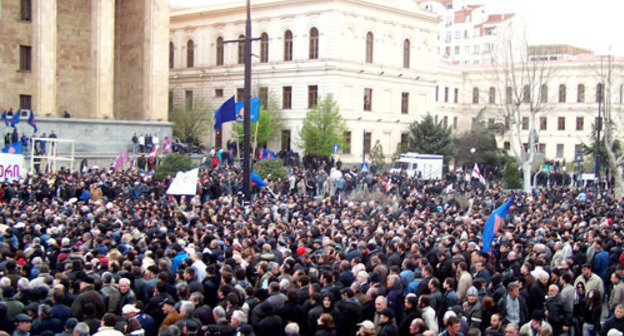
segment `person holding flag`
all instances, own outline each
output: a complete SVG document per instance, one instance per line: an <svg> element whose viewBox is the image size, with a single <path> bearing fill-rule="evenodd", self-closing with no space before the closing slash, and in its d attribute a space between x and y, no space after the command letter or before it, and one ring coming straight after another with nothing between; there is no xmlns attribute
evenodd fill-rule
<svg viewBox="0 0 624 336"><path fill-rule="evenodd" d="M476 178L483 184L485 185L486 184L486 180L485 179L481 174L477 163L476 162L472 171L471 177Z"/></svg>
<svg viewBox="0 0 624 336"><path fill-rule="evenodd" d="M514 199L513 195L509 200L499 207L492 212L488 218L484 227L482 235L482 241L483 245L482 250L485 253L489 253L490 249L495 237L505 220L510 207Z"/></svg>

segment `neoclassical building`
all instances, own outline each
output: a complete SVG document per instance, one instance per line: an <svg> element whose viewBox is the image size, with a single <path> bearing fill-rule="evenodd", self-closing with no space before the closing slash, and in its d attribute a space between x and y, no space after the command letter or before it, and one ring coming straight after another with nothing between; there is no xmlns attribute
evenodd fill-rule
<svg viewBox="0 0 624 336"><path fill-rule="evenodd" d="M168 0L1 0L0 5L0 51L0 109L12 109L34 110L39 117L60 117L67 110L73 118L98 119L167 121L167 101L168 79L167 58L169 15Z"/></svg>
<svg viewBox="0 0 624 336"><path fill-rule="evenodd" d="M285 123L277 135L268 145L271 149L291 148L298 150L298 135L305 113L324 96L332 93L348 126L347 139L351 147L340 154L343 161L358 162L379 139L386 154L394 153L399 142L406 141L408 125L425 114L435 112L435 87L437 80L437 60L434 49L438 19L434 14L421 9L415 1L401 0L383 2L371 0L323 0L315 1L293 0L260 0L252 2L253 37L261 38L253 46L252 94L269 98L281 108ZM169 98L171 105L190 107L194 104L209 103L215 108L234 94L241 100L243 95L243 44L225 42L240 38L245 32L245 2L238 1L232 3L192 9L175 10L171 13ZM208 136L206 142L220 148L231 135L231 124L225 124L222 130Z"/></svg>

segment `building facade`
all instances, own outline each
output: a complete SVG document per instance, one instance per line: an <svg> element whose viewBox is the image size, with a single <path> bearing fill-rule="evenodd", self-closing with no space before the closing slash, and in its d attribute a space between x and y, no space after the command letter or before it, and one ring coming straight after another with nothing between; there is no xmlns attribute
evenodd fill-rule
<svg viewBox="0 0 624 336"><path fill-rule="evenodd" d="M348 129L347 138L349 149L341 149L340 158L348 163L361 161L363 152L367 154L376 141L380 141L386 154L394 153L399 142L407 140L407 126L427 113L433 113L437 60L434 49L438 19L431 13L423 10L413 1L380 2L371 0L310 1L296 0L266 0L252 2L253 35L261 39L253 44L252 94L266 96L281 109L285 123L268 145L272 149L299 149L299 131L306 112L324 96L331 94L337 102ZM242 100L244 67L242 43L225 43L243 36L245 29L245 12L244 1L202 8L177 10L171 14L170 57L170 105L190 107L194 104L208 103L214 108L233 95ZM222 147L227 139L232 138L231 124L225 124L220 131L210 135L205 141L216 147Z"/></svg>
<svg viewBox="0 0 624 336"><path fill-rule="evenodd" d="M66 110L74 118L167 121L167 91L168 83L167 56L169 17L167 0L4 0L0 2L0 46L3 56L0 60L0 108L4 110L32 110L40 117L61 117Z"/></svg>

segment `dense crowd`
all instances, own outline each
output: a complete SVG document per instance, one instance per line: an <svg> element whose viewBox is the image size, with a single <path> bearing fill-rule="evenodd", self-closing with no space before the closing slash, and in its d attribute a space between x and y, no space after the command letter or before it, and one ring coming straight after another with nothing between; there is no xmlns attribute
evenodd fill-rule
<svg viewBox="0 0 624 336"><path fill-rule="evenodd" d="M401 175L363 173L326 162L304 160L305 168L291 167L287 178L266 178L273 193L259 190L249 208L242 207L240 171L224 166L202 170L197 195L174 197L165 193L171 178L159 182L136 170L119 171L94 169L30 175L21 182L3 183L0 188L0 287L0 335L149 336L285 336L465 336L560 336L621 336L624 329L624 260L622 234L623 203L607 191L555 188L526 193L517 192L506 220L501 224L490 253L481 253L482 228L490 212L513 195L492 181L487 188L461 173L450 173L441 181L426 181Z"/></svg>

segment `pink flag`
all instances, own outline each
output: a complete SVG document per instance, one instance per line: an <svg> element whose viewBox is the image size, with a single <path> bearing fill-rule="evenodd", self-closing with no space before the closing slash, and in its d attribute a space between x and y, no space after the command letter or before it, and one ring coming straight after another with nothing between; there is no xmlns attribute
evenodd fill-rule
<svg viewBox="0 0 624 336"><path fill-rule="evenodd" d="M129 154L127 149L124 149L124 150L121 154L120 156L122 160L123 163L127 162L129 158Z"/></svg>
<svg viewBox="0 0 624 336"><path fill-rule="evenodd" d="M171 137L167 137L163 145L163 154L166 154L172 151L172 142Z"/></svg>
<svg viewBox="0 0 624 336"><path fill-rule="evenodd" d="M137 158L136 154L134 154L132 159L130 163L130 167L133 168L135 167L136 162L136 158Z"/></svg>
<svg viewBox="0 0 624 336"><path fill-rule="evenodd" d="M116 171L122 170L123 168L123 163L122 156L120 155L114 160L112 164L112 168Z"/></svg>

